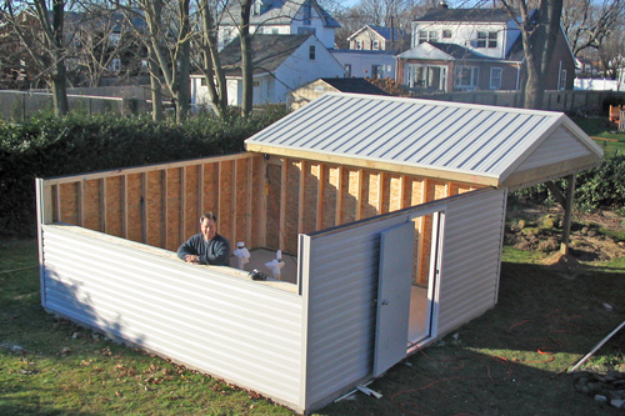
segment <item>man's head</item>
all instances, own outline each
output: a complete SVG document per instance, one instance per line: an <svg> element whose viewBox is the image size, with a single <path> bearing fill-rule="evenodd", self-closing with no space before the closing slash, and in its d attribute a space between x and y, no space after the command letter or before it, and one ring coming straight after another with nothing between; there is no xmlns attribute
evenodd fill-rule
<svg viewBox="0 0 625 416"><path fill-rule="evenodd" d="M200 218L200 229L201 233L206 241L207 241L215 237L217 228L216 221L217 223L217 219L216 215L210 212L203 214Z"/></svg>

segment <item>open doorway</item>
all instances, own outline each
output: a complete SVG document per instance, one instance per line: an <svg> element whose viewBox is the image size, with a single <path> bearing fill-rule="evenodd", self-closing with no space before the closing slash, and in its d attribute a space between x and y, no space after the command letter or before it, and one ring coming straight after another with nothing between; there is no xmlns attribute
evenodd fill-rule
<svg viewBox="0 0 625 416"><path fill-rule="evenodd" d="M438 284L441 247L444 219L444 211L438 211L433 213L414 218L415 228L415 240L411 284L411 293L408 338L408 344L412 346L434 335L435 322L437 313L436 305Z"/></svg>

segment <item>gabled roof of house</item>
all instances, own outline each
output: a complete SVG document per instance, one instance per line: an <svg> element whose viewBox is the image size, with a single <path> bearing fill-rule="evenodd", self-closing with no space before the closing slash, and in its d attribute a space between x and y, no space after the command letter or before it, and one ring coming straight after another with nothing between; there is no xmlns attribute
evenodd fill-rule
<svg viewBox="0 0 625 416"><path fill-rule="evenodd" d="M318 4L316 0L265 0L263 11L258 15L254 15L250 16L250 22L253 26L262 24L269 25L289 25L306 2L310 1L312 6L318 13L323 21L324 26L329 27L340 27L340 25L329 13ZM239 24L240 18L240 12L241 6L240 1L229 1L227 7L229 12L223 14L220 24L227 25Z"/></svg>
<svg viewBox="0 0 625 416"><path fill-rule="evenodd" d="M479 9L477 8L463 9L441 8L436 8L434 9L429 9L424 16L416 19L413 21L420 22L477 22L494 23L498 22L503 23L513 20L507 10L500 8Z"/></svg>
<svg viewBox="0 0 625 416"><path fill-rule="evenodd" d="M356 93L388 96L390 94L363 78L322 78L321 80L335 88L337 91L347 93Z"/></svg>
<svg viewBox="0 0 625 416"><path fill-rule="evenodd" d="M459 182L499 187L524 187L591 168L600 163L603 152L584 132L563 113L418 99L337 93L327 94L290 114L245 141L247 150L257 152L311 160L323 160L327 162Z"/></svg>
<svg viewBox="0 0 625 416"><path fill-rule="evenodd" d="M398 59L443 60L470 60L491 61L495 61L498 59L478 54L463 46L457 44L433 42L423 42L413 48L398 55Z"/></svg>
<svg viewBox="0 0 625 416"><path fill-rule="evenodd" d="M253 74L265 73L274 71L314 34L304 34L302 35L254 35L251 42L252 50L252 58ZM227 45L220 53L221 63L227 76L241 76L241 71L240 67L241 61L240 38L237 37Z"/></svg>
<svg viewBox="0 0 625 416"><path fill-rule="evenodd" d="M368 29L373 30L386 40L391 40L392 34L394 40L401 40L406 36L405 32L397 28L392 28L383 26L367 24L355 32L347 38L348 41L352 39L359 34Z"/></svg>

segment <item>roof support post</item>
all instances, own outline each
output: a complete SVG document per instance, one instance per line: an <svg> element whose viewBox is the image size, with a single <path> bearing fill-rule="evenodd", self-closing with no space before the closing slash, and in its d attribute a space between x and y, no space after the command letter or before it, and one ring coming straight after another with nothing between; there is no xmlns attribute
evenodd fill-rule
<svg viewBox="0 0 625 416"><path fill-rule="evenodd" d="M564 210L563 230L560 250L562 254L568 254L569 248L569 241L572 218L573 203L576 178L575 173L567 177L567 186L565 194L564 196L558 187L557 187L553 181L546 182L545 184L559 204L561 204Z"/></svg>
<svg viewBox="0 0 625 416"><path fill-rule="evenodd" d="M573 174L567 177L567 186L565 198L564 211L564 218L563 231L560 250L562 254L568 254L569 248L569 240L571 227L574 196L575 185L576 181L576 176L577 175Z"/></svg>

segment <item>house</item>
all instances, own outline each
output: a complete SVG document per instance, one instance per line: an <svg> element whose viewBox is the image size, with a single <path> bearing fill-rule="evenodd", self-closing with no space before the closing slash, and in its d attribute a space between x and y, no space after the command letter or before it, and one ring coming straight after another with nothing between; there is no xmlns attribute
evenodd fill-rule
<svg viewBox="0 0 625 416"><path fill-rule="evenodd" d="M404 50L404 46L409 44L409 38L404 31L397 28L392 28L375 25L366 25L348 37L349 49L354 50L387 50L400 51Z"/></svg>
<svg viewBox="0 0 625 416"><path fill-rule="evenodd" d="M301 413L310 413L358 386L379 377L401 360L497 305L508 192L568 175L566 204L570 213L576 173L599 165L603 151L563 113L426 100L341 93L324 95L247 139L245 153L36 180L41 301L46 310L130 344L270 398ZM293 280L254 280L247 271L221 266L197 266L180 261L172 251L196 231L200 213L211 210L219 216L219 232L230 241L245 241L254 258L263 248L291 255L283 269Z"/></svg>
<svg viewBox="0 0 625 416"><path fill-rule="evenodd" d="M301 35L256 35L252 37L253 93L253 105L259 105L286 102L287 93L303 85L320 77L344 77L344 70L342 66L313 34ZM220 59L226 75L227 89L229 105L238 106L242 101L242 79L240 66L241 60L240 39L236 38L220 52ZM210 102L204 76L195 74L191 76L191 87L192 103L197 106L206 105Z"/></svg>
<svg viewBox="0 0 625 416"><path fill-rule="evenodd" d="M329 13L320 6L316 0L253 0L250 21L250 34L279 34L283 35L294 34L314 34L327 49L333 49L335 42L335 30L341 26ZM240 19L240 1L229 1L219 23L218 35L219 49L223 48L233 39L238 36L238 27Z"/></svg>
<svg viewBox="0 0 625 416"><path fill-rule="evenodd" d="M318 98L327 93L335 93L339 92L348 93L352 93L387 96L390 94L363 78L320 78L301 87L293 91L288 94L287 104L290 110L294 110Z"/></svg>
<svg viewBox="0 0 625 416"><path fill-rule="evenodd" d="M381 78L395 78L395 70L396 64L395 51L379 50L363 50L341 49L334 49L329 52L344 66L347 77L365 78L366 77L374 79Z"/></svg>
<svg viewBox="0 0 625 416"><path fill-rule="evenodd" d="M503 9L453 9L445 7L430 10L422 17L413 21L412 48L397 57L397 80L410 88L442 92L484 90L519 90L521 81L525 74L524 64L525 60L521 40L521 33L516 21ZM545 80L545 89L550 90L572 90L575 66L572 53L563 30L561 28Z"/></svg>

